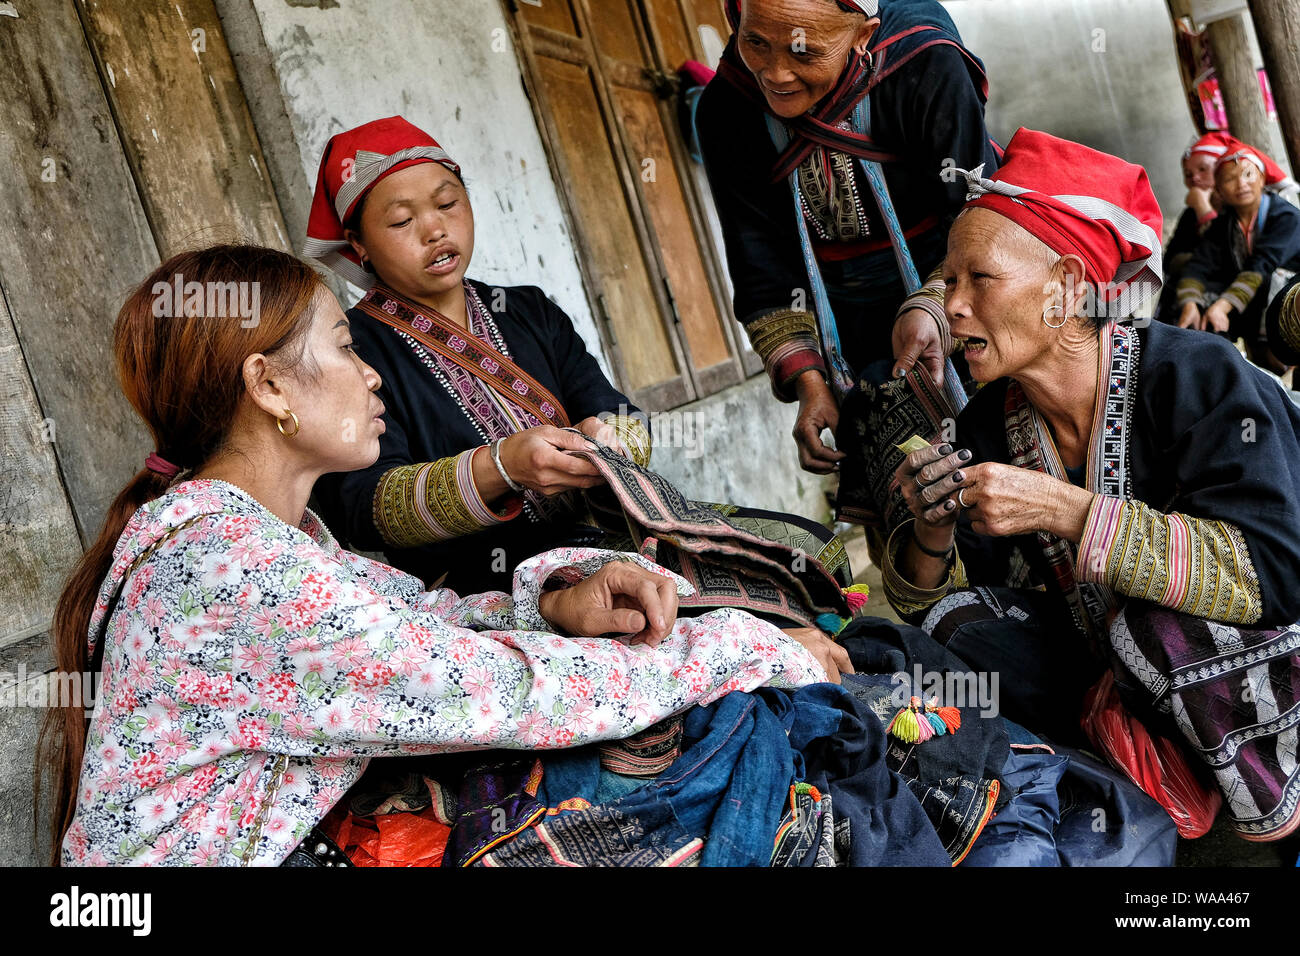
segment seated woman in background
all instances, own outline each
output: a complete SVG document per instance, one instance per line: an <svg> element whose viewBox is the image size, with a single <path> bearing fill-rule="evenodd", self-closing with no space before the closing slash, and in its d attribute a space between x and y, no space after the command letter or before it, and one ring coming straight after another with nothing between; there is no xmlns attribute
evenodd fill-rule
<svg viewBox="0 0 1300 956"><path fill-rule="evenodd" d="M306 504L320 474L368 467L378 458L384 425L379 376L354 353L348 317L309 265L275 250L229 245L179 255L166 262L129 297L116 321L114 345L122 388L152 433L158 450L114 501L103 529L74 572L57 608L54 630L57 667L65 673L102 672L92 718L81 705L50 712L41 747L54 772L54 847L66 864L275 865L285 860L359 778L371 757L494 748L556 748L625 737L693 704L762 685L794 687L826 679L813 652L843 654L817 632L785 633L743 612L726 609L679 621L673 578L638 557L574 548L540 555L516 570L514 593L461 596L343 550ZM251 329L222 317L155 318L153 290L179 274L189 283L257 283L261 319ZM559 638L612 632L634 634L630 642ZM569 588L543 588L558 571Z"/></svg>
<svg viewBox="0 0 1300 956"><path fill-rule="evenodd" d="M1230 340L1245 338L1252 360L1275 371L1283 370L1275 358L1269 356L1261 325L1265 310L1281 283L1300 268L1300 209L1265 191L1266 162L1259 154L1244 146L1222 156L1215 166L1215 188L1224 209L1205 230L1178 283L1179 326L1226 334Z"/></svg>
<svg viewBox="0 0 1300 956"><path fill-rule="evenodd" d="M899 526L890 539L883 581L892 604L978 671L1000 671L1003 714L1057 738L1077 735L1082 695L1110 663L1119 685L1149 720L1169 719L1218 784L1238 834L1252 840L1281 839L1300 825L1300 777L1294 756L1300 716L1300 590L1300 414L1281 389L1226 342L1158 323L1141 330L1113 320L1130 314L1160 275L1160 213L1143 168L1045 134L1022 129L1012 140L995 180L968 174L974 199L952 227L944 270L948 319L981 388L957 420L955 443L911 452L896 476L915 520ZM1100 319L1089 297L1108 306Z"/></svg>
<svg viewBox="0 0 1300 956"><path fill-rule="evenodd" d="M536 287L493 288L465 277L474 249L474 217L460 168L432 138L400 117L388 117L333 136L322 158L305 252L368 292L349 313L359 353L382 375L387 430L380 438L380 458L368 468L322 479L316 490L324 515L354 547L384 552L390 562L431 584L441 579L461 591L506 586L512 566L540 551L564 544L604 542L607 535L591 525L580 491L603 482L594 466L568 453L589 448L583 434L624 450L641 466L649 463L650 439L627 398L608 381L566 315ZM789 540L850 585L844 546L818 523L789 515L725 506L721 510L733 524L753 520L767 537L777 528L789 528ZM581 436L564 430L574 423Z"/></svg>

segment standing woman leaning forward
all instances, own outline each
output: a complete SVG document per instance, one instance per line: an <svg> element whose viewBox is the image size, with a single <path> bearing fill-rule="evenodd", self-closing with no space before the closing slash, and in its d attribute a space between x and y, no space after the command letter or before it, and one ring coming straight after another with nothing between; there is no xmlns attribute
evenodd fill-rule
<svg viewBox="0 0 1300 956"><path fill-rule="evenodd" d="M827 474L843 456L821 443L820 431L838 425L838 401L869 365L882 360L899 377L919 360L937 383L951 348L937 269L944 255L949 225L965 201L965 187L954 168L995 170L998 158L983 123L987 86L982 64L963 47L955 26L939 3L928 0L728 0L728 13L735 31L716 76L701 98L697 118L704 159L723 230L737 314L764 361L778 399L801 403L794 434L804 469Z"/></svg>

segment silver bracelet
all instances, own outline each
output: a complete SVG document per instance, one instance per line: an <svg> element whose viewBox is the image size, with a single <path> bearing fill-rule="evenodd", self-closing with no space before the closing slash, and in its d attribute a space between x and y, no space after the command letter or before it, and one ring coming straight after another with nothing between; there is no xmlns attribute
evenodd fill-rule
<svg viewBox="0 0 1300 956"><path fill-rule="evenodd" d="M498 472L509 488L516 493L523 493L525 488L510 478L500 459L500 455L499 446L504 439L498 439L489 446L491 458Z"/></svg>

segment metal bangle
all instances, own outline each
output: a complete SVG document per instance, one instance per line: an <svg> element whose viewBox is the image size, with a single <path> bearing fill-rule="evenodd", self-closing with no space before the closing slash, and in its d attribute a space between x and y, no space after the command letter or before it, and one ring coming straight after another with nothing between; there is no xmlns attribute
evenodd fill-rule
<svg viewBox="0 0 1300 956"><path fill-rule="evenodd" d="M509 488L516 493L523 493L525 488L513 480L506 471L500 459L499 446L504 439L500 439L490 444L489 448L491 458L498 472Z"/></svg>
<svg viewBox="0 0 1300 956"><path fill-rule="evenodd" d="M913 525L912 538L916 547L925 554L937 559L950 560L955 549L955 542L945 551L937 551L930 549L921 543L915 532L915 525Z"/></svg>

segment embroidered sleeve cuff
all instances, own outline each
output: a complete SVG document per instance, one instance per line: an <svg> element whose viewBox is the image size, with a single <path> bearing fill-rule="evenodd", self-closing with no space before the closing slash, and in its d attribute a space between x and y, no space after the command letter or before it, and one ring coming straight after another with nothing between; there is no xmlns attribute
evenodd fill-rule
<svg viewBox="0 0 1300 956"><path fill-rule="evenodd" d="M1179 283L1177 289L1177 300L1180 307L1190 303L1202 304L1206 289L1204 282L1198 279L1190 277L1184 277Z"/></svg>
<svg viewBox="0 0 1300 956"><path fill-rule="evenodd" d="M648 467L652 453L652 440L649 432L639 417L632 415L620 415L612 413L603 413L599 418L611 425L632 461L642 467Z"/></svg>
<svg viewBox="0 0 1300 956"><path fill-rule="evenodd" d="M1079 581L1105 584L1119 593L1207 619L1236 624L1252 624L1262 615L1262 599L1258 580L1245 538L1236 526L1223 522L1194 518L1178 513L1162 514L1141 502L1098 495L1091 508L1080 543L1077 571Z"/></svg>
<svg viewBox="0 0 1300 956"><path fill-rule="evenodd" d="M793 383L804 372L815 370L825 376L826 370L817 333L815 316L808 312L789 310L778 310L751 320L746 325L746 330L755 351L763 361L771 382L774 395L783 402L794 402Z"/></svg>
<svg viewBox="0 0 1300 956"><path fill-rule="evenodd" d="M897 557L902 544L911 537L913 522L909 520L896 527L887 543L883 560L882 578L887 600L902 618L911 620L922 616L932 605L951 591L969 586L960 555L956 553L947 579L939 587L932 589L919 588L907 580L897 569Z"/></svg>
<svg viewBox="0 0 1300 956"><path fill-rule="evenodd" d="M1264 278L1261 273L1252 271L1242 271L1236 278L1230 287L1220 297L1229 302L1231 306L1239 312L1244 312L1261 287Z"/></svg>
<svg viewBox="0 0 1300 956"><path fill-rule="evenodd" d="M482 499L474 482L472 461L477 448L439 461L393 468L382 477L375 491L373 513L376 526L384 540L392 547L408 548L469 535L516 518L522 510L522 497L515 496L505 499L501 513L494 512Z"/></svg>
<svg viewBox="0 0 1300 956"><path fill-rule="evenodd" d="M550 585L571 586L585 579L605 565L614 561L631 561L650 571L674 579L678 596L687 597L695 593L693 586L683 578L639 555L598 549L570 547L554 549L527 559L517 567L514 576L514 609L517 629L548 632L554 629L542 616L539 608L540 596Z"/></svg>

